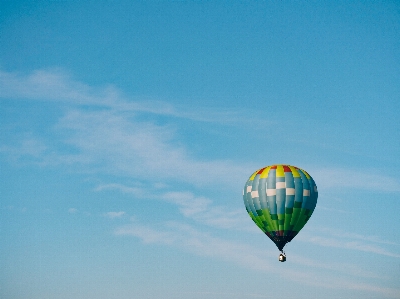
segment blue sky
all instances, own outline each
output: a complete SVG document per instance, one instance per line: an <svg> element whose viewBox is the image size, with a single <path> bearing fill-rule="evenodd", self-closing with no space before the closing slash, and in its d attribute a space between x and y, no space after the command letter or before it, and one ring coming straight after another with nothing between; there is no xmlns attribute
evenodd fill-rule
<svg viewBox="0 0 400 299"><path fill-rule="evenodd" d="M396 1L309 1L305 2L245 1L1 1L0 6L0 107L0 298L119 298L179 298L192 299L215 298L400 298L400 233L398 227L400 204L400 121L400 4ZM254 224L245 211L241 190L253 171L264 166L278 163L295 165L309 171L319 188L318 204L312 217L300 234L286 247L287 263L278 263L278 249Z"/></svg>

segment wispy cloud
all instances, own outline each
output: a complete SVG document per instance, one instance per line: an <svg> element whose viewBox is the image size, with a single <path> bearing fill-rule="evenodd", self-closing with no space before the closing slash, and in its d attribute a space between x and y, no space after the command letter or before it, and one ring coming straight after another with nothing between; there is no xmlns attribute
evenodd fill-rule
<svg viewBox="0 0 400 299"><path fill-rule="evenodd" d="M35 162L42 161L46 154L48 150L48 146L46 145L45 141L34 137L31 133L26 133L19 136L14 136L15 140L6 144L0 145L0 153L7 155L9 159L15 162L26 159Z"/></svg>
<svg viewBox="0 0 400 299"><path fill-rule="evenodd" d="M144 196L145 192L146 191L142 188L138 187L129 187L122 184L110 183L112 184L105 184L99 185L93 190L97 192L98 192L106 190L117 190L123 193L131 194L137 196Z"/></svg>
<svg viewBox="0 0 400 299"><path fill-rule="evenodd" d="M337 239L318 236L308 238L309 242L320 245L321 246L334 247L348 249L368 252L394 257L400 258L400 254L393 253L388 251L384 249L379 246L374 245L370 245L357 241L345 241Z"/></svg>
<svg viewBox="0 0 400 299"><path fill-rule="evenodd" d="M117 190L121 192L130 194L134 197L142 199L162 201L176 206L184 217L192 219L198 223L217 228L224 229L230 229L257 233L258 229L254 225L243 208L233 209L227 206L215 205L212 200L203 196L196 196L193 192L187 191L158 191L154 188L148 189L141 187L131 187L120 184L103 184L95 188L94 191L113 190Z"/></svg>
<svg viewBox="0 0 400 299"><path fill-rule="evenodd" d="M28 156L33 158L34 162L43 165L73 165L79 169L104 173L128 176L150 180L158 179L159 184L167 180L181 181L199 186L213 184L236 185L244 179L243 174L252 172L247 167L228 160L202 160L194 157L186 147L179 142L174 128L169 125L159 125L149 122L140 121L130 116L108 110L95 111L91 112L73 109L68 112L55 127L56 133L51 141L46 142L34 137L25 138L13 145L3 145L0 150L15 160L24 159ZM71 148L70 152L65 152L64 148Z"/></svg>
<svg viewBox="0 0 400 299"><path fill-rule="evenodd" d="M75 81L61 71L46 71L42 70L26 75L14 73L0 72L0 98L20 98L65 103L68 108L64 115L55 125L51 143L43 137L23 136L17 143L2 145L0 150L17 159L26 156L33 157L44 165L72 164L77 169L104 174L112 174L146 182L146 186L140 185L128 186L118 183L99 184L94 191L116 190L140 198L159 200L176 206L185 218L210 227L237 230L258 231L243 209L235 209L215 204L212 200L182 187L171 191L167 186L170 181L197 186L239 187L238 194L244 181L256 167L235 161L216 159L203 159L195 156L180 139L176 126L169 122L142 121L141 114L146 113L190 120L229 123L237 118L237 112L225 112L203 109L182 109L163 102L128 100L113 86L94 88ZM330 281L327 277L316 281L312 273L281 270L266 261L265 255L273 257L272 252L256 249L244 244L218 238L181 223L168 223L162 231L135 223L116 229L115 234L121 236L134 236L149 244L153 243L179 247L196 254L224 260L248 268L267 273L271 271L295 281L327 287L345 287L349 289L366 290L399 298L399 291L339 280ZM337 187L392 192L400 192L400 182L395 178L373 171L356 171L351 169L306 167L315 179L320 190L330 190ZM394 257L400 256L385 249L381 244L388 244L375 237L320 230L318 234L300 234L297 238L319 245L367 252ZM292 256L297 263L337 271L344 271L361 276L362 268L341 267L318 263L300 257ZM128 218L124 211L112 211L101 215L110 218ZM74 149L66 154L61 149L65 147ZM72 207L68 212L72 214L79 212ZM363 273L364 277L373 277L373 273Z"/></svg>
<svg viewBox="0 0 400 299"><path fill-rule="evenodd" d="M50 101L65 102L75 104L110 105L115 99L118 93L114 87L110 86L105 88L99 89L92 88L85 84L72 80L66 72L60 69L53 69L49 70L36 70L29 74L25 74L14 72L10 72L0 71L0 82L1 98L19 98Z"/></svg>
<svg viewBox="0 0 400 299"><path fill-rule="evenodd" d="M148 113L187 119L195 121L231 124L244 121L237 110L223 109L218 110L205 107L199 107L195 110L184 107L177 107L165 102L148 98L128 100L121 91L111 84L104 87L93 87L83 83L76 81L64 70L57 68L51 69L40 69L28 74L17 72L10 72L0 71L0 98L25 99L58 102L78 106L85 106L89 105L103 107L111 109L115 111Z"/></svg>
<svg viewBox="0 0 400 299"><path fill-rule="evenodd" d="M189 217L203 212L207 210L211 202L212 201L204 197L196 197L190 192L168 192L161 195L161 198L168 202L170 202L177 205L184 216Z"/></svg>
<svg viewBox="0 0 400 299"><path fill-rule="evenodd" d="M335 262L328 262L319 259L317 260L311 257L304 256L296 254L296 252L290 252L290 262L301 265L305 267L310 267L322 269L336 272L341 274L339 275L348 275L356 277L385 279L389 278L381 275L383 274L378 274L372 271L369 271L354 264L347 262L333 261Z"/></svg>
<svg viewBox="0 0 400 299"><path fill-rule="evenodd" d="M110 172L148 179L156 173L159 180L172 179L199 185L221 183L235 186L242 183L257 166L229 160L209 160L195 157L188 147L183 144L173 122L161 125L154 122L144 121L139 116L144 113L175 118L183 118L193 121L202 121L228 123L240 122L247 117L239 117L236 111L230 111L197 107L176 107L168 103L146 99L129 99L113 86L95 87L73 80L66 72L58 69L36 70L29 74L0 71L0 97L5 98L51 101L66 103L69 110L56 126L54 138L49 143L39 137L23 137L19 143L13 145L3 144L0 150L15 158L29 155L36 158L35 162L47 165L52 164L84 165L90 167L92 171ZM400 192L400 182L397 178L391 177L373 170L355 170L343 168L323 168L311 166L307 168L315 179L321 191L340 187L345 188L372 190L384 192ZM64 153L58 149L68 146L74 148L75 154ZM86 109L89 106L96 109Z"/></svg>
<svg viewBox="0 0 400 299"><path fill-rule="evenodd" d="M256 232L257 230L252 223L250 219L244 211L244 208L231 210L228 206L214 205L210 199L196 196L191 192L179 192L168 192L160 195L160 199L165 200L178 206L181 213L186 217L191 218L198 222L213 227L225 229L232 229Z"/></svg>
<svg viewBox="0 0 400 299"><path fill-rule="evenodd" d="M117 218L121 218L127 214L123 211L117 211L119 212L112 211L110 211L112 212L108 212L103 215L106 217L112 219Z"/></svg>
<svg viewBox="0 0 400 299"><path fill-rule="evenodd" d="M323 206L320 204L318 204L318 209L321 210L319 209L323 210L336 212L344 214L350 214L354 212L346 210L332 208L328 208L324 206Z"/></svg>
<svg viewBox="0 0 400 299"><path fill-rule="evenodd" d="M221 183L230 184L240 182L243 178L243 173L251 172L242 165L238 165L232 161L226 160L199 160L192 156L186 147L177 140L175 129L169 125L157 125L153 123L135 120L134 118L110 111L96 111L88 112L72 110L59 123L57 128L65 132L68 136L64 142L78 149L82 160L91 161L91 164L100 167L105 171L123 174L139 178L152 179L156 176L159 180L166 179L173 179L197 185Z"/></svg>
<svg viewBox="0 0 400 299"><path fill-rule="evenodd" d="M336 229L326 228L321 227L317 228L313 228L313 231L317 231L328 235L336 237L353 239L367 241L375 243L386 244L395 245L400 246L400 244L395 242L392 242L387 240L383 240L379 237L377 236L365 235L354 233L347 232Z"/></svg>
<svg viewBox="0 0 400 299"><path fill-rule="evenodd" d="M342 168L327 168L329 167L322 168L313 166L309 166L307 169L316 181L319 188L319 190L328 189L341 188L339 189L347 188L378 191L383 192L400 192L400 181L396 178L387 175L378 170L370 169L357 170Z"/></svg>
<svg viewBox="0 0 400 299"><path fill-rule="evenodd" d="M262 269L267 270L271 268L270 264L266 260L262 258L266 253L262 251L258 251L250 246L214 237L207 233L199 231L188 225L183 223L173 222L168 222L163 224L164 230L162 231L153 229L150 227L136 224L120 227L115 230L115 235L128 235L137 237L141 239L146 243L155 243L168 244L178 246L198 255L205 256L218 257L228 261L233 260L242 265L248 265L255 269Z"/></svg>
<svg viewBox="0 0 400 299"><path fill-rule="evenodd" d="M212 201L204 197L197 197L191 192L170 192L160 193L152 196L153 199L162 200L175 205L178 207L183 216L194 220L199 223L212 227L257 233L258 230L243 210L232 210L226 207L218 206L213 205ZM376 236L369 236L341 231L340 230L320 227L306 228L295 239L320 246L340 248L348 250L361 251L398 258L400 258L400 254L393 252L382 246L382 245L399 245L399 244L382 239ZM346 273L358 273L359 276L370 277L374 275L352 268L348 270L348 266L344 265L338 268L337 265L327 265L325 269L335 269L340 270L347 269ZM311 265L321 268L325 265L318 262L318 266L311 260L307 260L304 264ZM121 191L126 190L130 191L129 187L120 185ZM138 195L137 189L132 189L132 194ZM299 264L304 258L298 257ZM138 194L144 194L142 191Z"/></svg>
<svg viewBox="0 0 400 299"><path fill-rule="evenodd" d="M302 230L302 233L296 236L296 240L303 241L325 247L329 247L340 248L350 250L367 252L382 255L398 258L400 258L400 254L389 250L382 245L390 245L399 246L399 244L391 241L383 240L376 236L371 236L345 232L340 230L327 228L319 228L313 227L312 229L308 227Z"/></svg>
<svg viewBox="0 0 400 299"><path fill-rule="evenodd" d="M78 209L74 208L69 208L68 211L68 213L72 214L76 214L78 211Z"/></svg>
<svg viewBox="0 0 400 299"><path fill-rule="evenodd" d="M265 294L249 293L249 292L244 293L232 292L208 292L204 291L206 292L177 292L176 295L180 297L196 294L194 295L200 295L210 297L210 296L214 297L223 298L276 298L276 296L275 295Z"/></svg>
<svg viewBox="0 0 400 299"><path fill-rule="evenodd" d="M140 238L144 243L149 244L153 243L158 244L173 244L179 236L171 232L159 231L153 229L145 226L130 225L128 226L121 227L115 230L115 235L119 235L123 236L127 235L130 236L134 236Z"/></svg>
<svg viewBox="0 0 400 299"><path fill-rule="evenodd" d="M271 251L262 250L248 245L215 237L207 233L201 232L185 224L174 222L169 222L162 225L164 230L154 229L148 226L133 224L117 228L114 233L118 236L132 236L141 239L144 243L161 244L177 247L184 250L200 256L206 256L228 262L233 263L245 268L266 273L274 273L274 275L282 276L287 280L318 287L357 290L367 292L372 292L395 298L400 294L400 291L392 288L379 287L373 284L360 283L353 279L343 279L325 275L326 276L315 279L314 274L305 269L301 271L277 267L277 266L268 262L274 255ZM321 265L327 270L339 271L350 270L347 274L351 274L355 277L360 277L361 269L347 266L343 270L338 267L332 269L327 265ZM315 262L306 265L309 267L322 267ZM293 263L298 263L294 257ZM374 274L365 276L374 277Z"/></svg>

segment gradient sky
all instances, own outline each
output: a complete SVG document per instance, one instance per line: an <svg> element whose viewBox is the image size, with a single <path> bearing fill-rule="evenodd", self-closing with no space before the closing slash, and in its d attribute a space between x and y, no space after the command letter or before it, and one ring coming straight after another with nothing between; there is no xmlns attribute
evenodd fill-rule
<svg viewBox="0 0 400 299"><path fill-rule="evenodd" d="M400 3L395 1L9 1L0 1L0 297L10 299L108 299L299 298L355 299L364 298L400 298L400 181L398 173L400 166ZM242 199L242 189L249 176L258 168L277 163L291 164L307 170L315 180L319 190L318 204L312 217L300 234L286 246L287 263L278 263L278 249L254 224L247 214Z"/></svg>

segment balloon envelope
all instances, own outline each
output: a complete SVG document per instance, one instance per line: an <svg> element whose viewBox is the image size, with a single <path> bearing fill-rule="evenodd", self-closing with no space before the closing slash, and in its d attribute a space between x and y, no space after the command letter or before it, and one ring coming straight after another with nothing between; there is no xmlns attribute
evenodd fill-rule
<svg viewBox="0 0 400 299"><path fill-rule="evenodd" d="M294 166L278 164L265 167L258 170L251 175L244 187L243 197L245 206L249 215L256 224L276 245L281 252L285 244L291 241L305 225L311 216L316 206L318 195L317 187L313 179L306 171Z"/></svg>

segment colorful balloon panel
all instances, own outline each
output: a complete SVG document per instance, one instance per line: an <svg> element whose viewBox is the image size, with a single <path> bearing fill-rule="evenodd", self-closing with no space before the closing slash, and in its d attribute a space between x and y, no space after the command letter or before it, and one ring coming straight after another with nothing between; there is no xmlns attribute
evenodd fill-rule
<svg viewBox="0 0 400 299"><path fill-rule="evenodd" d="M317 187L311 176L304 170L294 166L278 164L265 167L258 170L252 174L244 186L243 197L245 206L248 213L251 218L262 231L275 243L279 250L282 250L286 243L290 242L304 226L311 216L316 206L318 195Z"/></svg>

